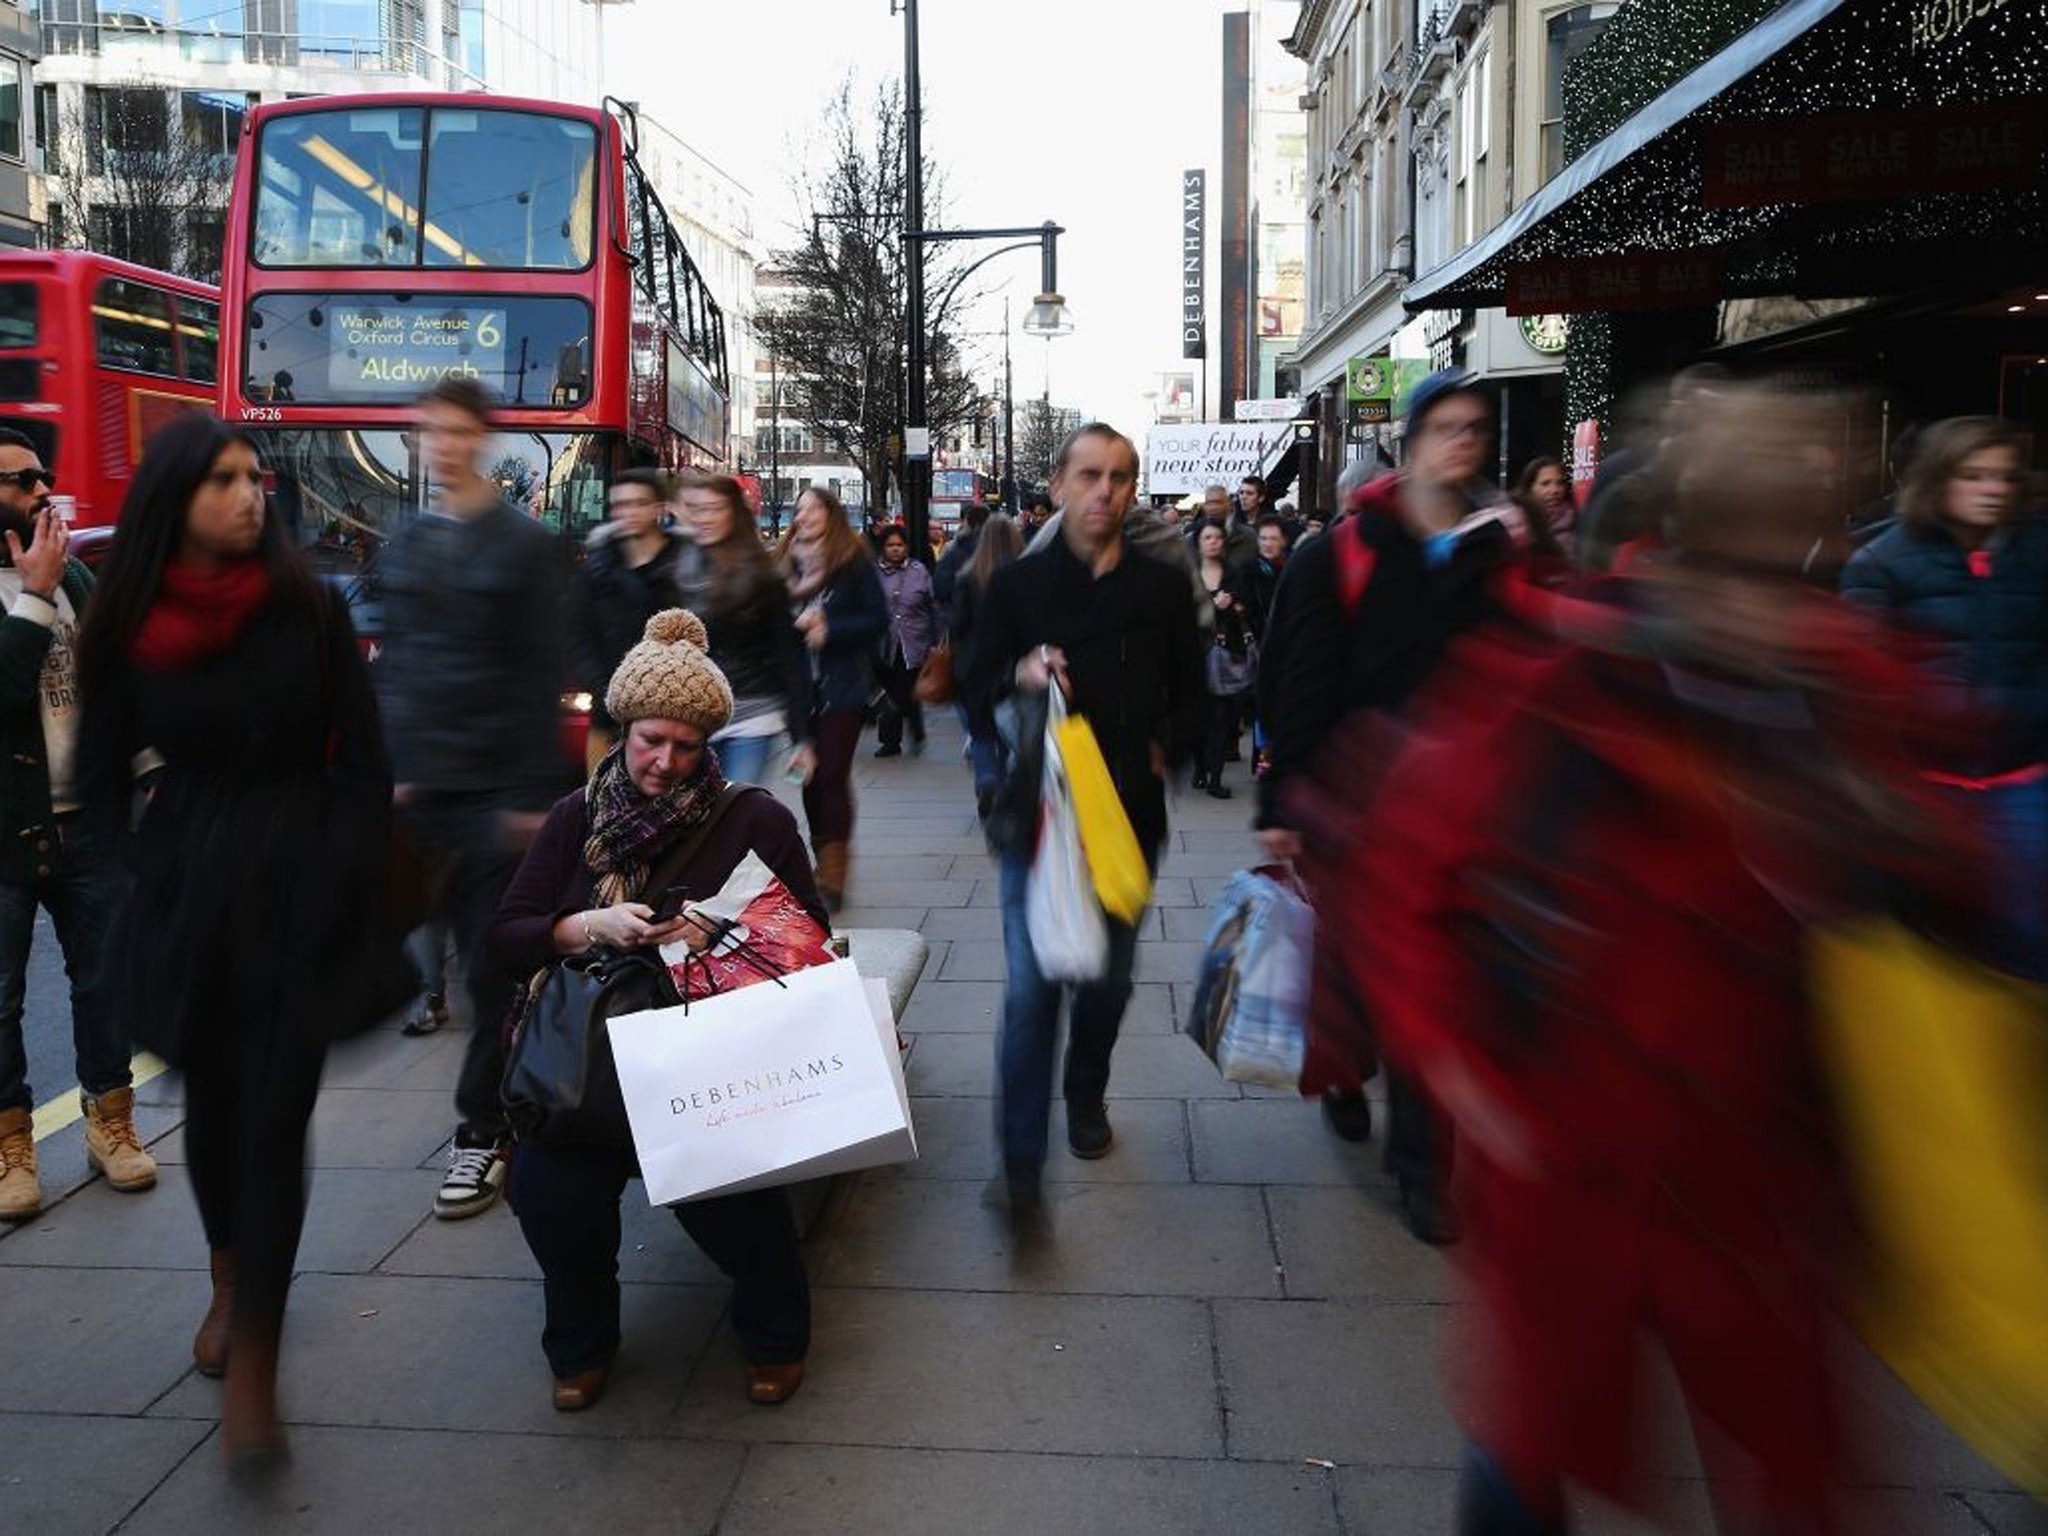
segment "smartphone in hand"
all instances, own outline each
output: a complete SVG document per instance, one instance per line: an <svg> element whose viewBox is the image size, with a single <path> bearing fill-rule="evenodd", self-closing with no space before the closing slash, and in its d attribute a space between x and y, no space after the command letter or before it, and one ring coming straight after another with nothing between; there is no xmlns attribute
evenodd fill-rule
<svg viewBox="0 0 2048 1536"><path fill-rule="evenodd" d="M690 899L681 885L671 887L652 903L653 913L649 921L656 925L665 925L681 917Z"/></svg>

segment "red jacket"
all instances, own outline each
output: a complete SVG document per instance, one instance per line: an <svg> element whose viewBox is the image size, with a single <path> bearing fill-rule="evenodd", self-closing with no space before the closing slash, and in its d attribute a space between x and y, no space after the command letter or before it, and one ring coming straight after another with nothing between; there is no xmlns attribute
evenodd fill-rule
<svg viewBox="0 0 2048 1536"><path fill-rule="evenodd" d="M1515 1475L1571 1474L1622 1498L1630 1494L1639 1331L1664 1335L1689 1399L1728 1421L1766 1462L1770 1497L1800 1505L1828 1481L1835 1458L1821 1345L1827 1293L1810 1259L1842 1221L1804 994L1803 931L1858 906L1875 878L1928 882L1942 839L1905 836L1921 803L1890 727L1914 707L1911 675L1889 666L1868 630L1818 597L1799 619L1813 688L1769 693L1666 667L1641 633L1616 629L1602 649L1545 640L1528 629L1472 637L1411 713L1411 727L1378 788L1333 922L1386 1050L1415 1073L1458 1125L1459 1192L1470 1230L1461 1254L1475 1284L1486 1345L1464 1401L1468 1428Z"/></svg>

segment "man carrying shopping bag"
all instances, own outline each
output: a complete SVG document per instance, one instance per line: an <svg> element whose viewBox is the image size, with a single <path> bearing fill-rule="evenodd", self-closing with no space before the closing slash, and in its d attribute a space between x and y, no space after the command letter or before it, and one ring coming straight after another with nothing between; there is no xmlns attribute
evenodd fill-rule
<svg viewBox="0 0 2048 1536"><path fill-rule="evenodd" d="M995 708L1008 697L1059 688L1069 712L1091 725L1119 800L1148 861L1155 864L1166 830L1164 774L1168 761L1185 756L1201 727L1204 692L1194 603L1185 576L1128 546L1122 528L1136 491L1137 453L1129 438L1096 422L1069 435L1057 458L1051 489L1063 512L1059 538L1002 570L991 580L966 666L963 692L975 731L995 738ZM1008 980L998 1054L998 1121L1013 1220L1036 1210L1048 1136L1053 1057L1064 984L1047 978L1034 952L1026 906L1037 839L1042 764L1033 753L1015 754L989 827L1000 868ZM1092 1159L1107 1153L1113 1139L1104 1103L1114 1045L1131 991L1138 912L1127 920L1108 916L1109 950L1100 976L1073 985L1070 1040L1063 1077L1070 1151Z"/></svg>

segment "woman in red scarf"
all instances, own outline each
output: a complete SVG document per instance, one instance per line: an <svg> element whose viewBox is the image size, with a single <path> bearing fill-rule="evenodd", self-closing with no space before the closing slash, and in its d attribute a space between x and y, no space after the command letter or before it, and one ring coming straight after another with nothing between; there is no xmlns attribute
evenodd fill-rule
<svg viewBox="0 0 2048 1536"><path fill-rule="evenodd" d="M222 1440L231 1462L281 1451L274 1387L283 1310L305 1210L304 1145L328 1041L376 1021L392 972L372 918L389 813L389 777L366 673L343 605L320 586L266 506L254 444L208 414L179 416L152 440L134 478L79 644L82 697L80 776L88 811L117 843L134 881L133 903L110 948L133 1037L186 1072L186 1146L192 1182L212 1255L213 1299L193 1346L201 1372L226 1376Z"/></svg>

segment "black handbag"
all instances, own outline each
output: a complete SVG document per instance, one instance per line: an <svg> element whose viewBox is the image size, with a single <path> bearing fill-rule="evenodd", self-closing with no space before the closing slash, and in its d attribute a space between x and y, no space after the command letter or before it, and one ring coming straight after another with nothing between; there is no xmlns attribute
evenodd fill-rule
<svg viewBox="0 0 2048 1536"><path fill-rule="evenodd" d="M680 999L668 969L657 952L617 951L602 947L553 962L541 974L510 1044L499 1094L516 1139L541 1146L591 1145L631 1150L632 1139L606 1026L609 1018L676 1005ZM728 783L702 823L650 875L648 889L659 892L680 877L731 804L749 786Z"/></svg>
<svg viewBox="0 0 2048 1536"><path fill-rule="evenodd" d="M531 999L509 1052L501 1094L508 1121L518 1141L547 1146L586 1145L631 1149L631 1134L605 1025L610 1018L677 1004L678 996L664 962L654 952L597 950L550 965Z"/></svg>

